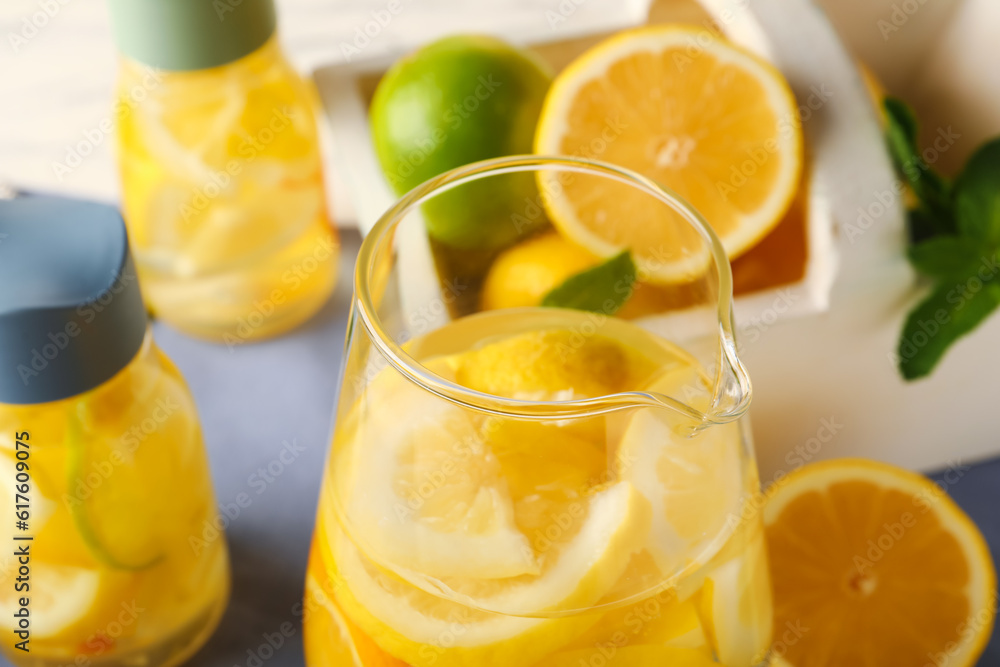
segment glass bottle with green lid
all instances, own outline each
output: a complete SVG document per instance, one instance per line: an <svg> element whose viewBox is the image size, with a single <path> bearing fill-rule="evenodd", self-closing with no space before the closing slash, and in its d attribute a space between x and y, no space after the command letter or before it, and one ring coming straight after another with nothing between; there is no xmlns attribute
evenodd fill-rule
<svg viewBox="0 0 1000 667"><path fill-rule="evenodd" d="M117 128L123 209L147 303L156 316L187 333L233 345L282 333L310 318L325 302L334 288L339 245L327 213L312 91L286 60L276 39L274 0L109 0L116 42L122 55L115 113Z"/></svg>
<svg viewBox="0 0 1000 667"><path fill-rule="evenodd" d="M227 603L229 587L229 564L195 405L180 372L153 342L121 215L111 207L59 198L26 196L0 202L0 492L3 514L0 524L0 598L5 658L24 667L67 665L176 665L191 655L210 636Z"/></svg>

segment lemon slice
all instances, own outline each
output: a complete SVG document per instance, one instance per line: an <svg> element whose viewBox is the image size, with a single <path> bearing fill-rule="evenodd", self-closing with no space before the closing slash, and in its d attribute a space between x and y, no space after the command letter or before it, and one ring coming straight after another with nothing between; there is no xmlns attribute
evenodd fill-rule
<svg viewBox="0 0 1000 667"><path fill-rule="evenodd" d="M0 612L10 625L19 606L19 599L22 595L30 598L29 606L31 639L44 639L58 635L88 616L99 603L101 597L102 577L97 571L68 566L60 566L37 563L32 566L30 577L30 592L16 592L14 587L17 574L17 564L7 570L0 580Z"/></svg>
<svg viewBox="0 0 1000 667"><path fill-rule="evenodd" d="M762 661L770 642L772 630L772 600L768 567L762 532L758 529L754 538L741 550L741 555L713 569L706 579L701 594L702 610L709 636L720 662L727 665L755 665Z"/></svg>
<svg viewBox="0 0 1000 667"><path fill-rule="evenodd" d="M586 521L573 538L549 561L541 575L515 577L503 580L450 578L440 581L452 600L426 592L375 566L348 540L334 520L324 519L324 540L332 540L332 547L324 552L329 570L338 572L341 585L336 588L337 601L352 620L388 652L412 665L442 665L531 664L579 635L597 619L590 615L576 615L559 618L530 618L479 611L485 609L524 614L567 611L585 608L600 600L624 572L637 545L645 541L649 523L649 508L645 500L626 483L618 483L590 498Z"/></svg>
<svg viewBox="0 0 1000 667"><path fill-rule="evenodd" d="M385 653L340 611L336 603L329 576L309 571L306 576L304 602L307 618L303 628L303 641L307 663L312 667L405 667L404 663L392 658ZM321 558L314 544L314 554L310 558Z"/></svg>
<svg viewBox="0 0 1000 667"><path fill-rule="evenodd" d="M794 97L786 81L773 66L722 39L710 37L699 27L661 25L621 33L588 50L557 77L548 93L536 133L535 152L596 158L632 169L674 190L695 207L716 230L729 257L734 259L760 241L784 216L797 190L802 167L802 140ZM669 283L692 279L708 260L705 243L693 229L665 207L650 207L648 195L609 179L540 171L539 183L547 211L560 233L597 255L607 258L629 247L639 267L655 282Z"/></svg>
<svg viewBox="0 0 1000 667"><path fill-rule="evenodd" d="M563 650L568 651L590 650L604 646L623 646L621 633L625 632L627 646L654 645L666 647L697 650L707 657L713 654L703 625L698 602L700 596L693 594L684 599L680 598L678 590L664 589L656 593L606 612L594 626ZM643 561L642 557L634 557L632 569L636 561ZM663 577L659 576L656 583L662 583ZM628 579L631 573L627 572L623 579ZM642 569L650 569L645 563Z"/></svg>
<svg viewBox="0 0 1000 667"><path fill-rule="evenodd" d="M334 447L337 488L351 537L377 562L434 577L502 578L542 572L540 540L535 534L551 522L547 515L567 510L562 504L579 500L606 470L605 425L599 420L583 420L560 427L482 415L458 407L413 385L393 372L382 372L371 382ZM550 400L597 396L639 386L641 379L653 374L655 366L644 352L600 335L580 336L565 328L520 333L457 355L436 358L425 363L430 369L469 388L505 397ZM393 418L384 417L384 406L391 406Z"/></svg>
<svg viewBox="0 0 1000 667"><path fill-rule="evenodd" d="M691 436L691 420L662 408L645 408L636 412L626 429L616 455L622 476L650 501L653 511L649 550L667 577L694 561L704 563L712 556L735 524L744 485L740 462L742 441L738 423L714 425ZM667 371L649 386L649 390L680 399L691 405L706 405L710 395L703 375L694 364L677 366Z"/></svg>
<svg viewBox="0 0 1000 667"><path fill-rule="evenodd" d="M655 373L657 367L653 359L664 354L654 343L632 335L626 342L581 327L582 331L568 328L541 329L510 336L456 356L451 364L455 369L455 377L458 384L489 394L524 400L557 401L595 397L636 389ZM609 326L608 333L613 335L618 332Z"/></svg>
<svg viewBox="0 0 1000 667"><path fill-rule="evenodd" d="M973 522L936 484L924 476L881 463L859 459L839 459L804 466L774 485L764 512L768 553L774 586L775 628L789 632L785 656L792 665L822 664L935 665L949 667L974 665L991 637L995 613L997 577L988 546Z"/></svg>
<svg viewBox="0 0 1000 667"><path fill-rule="evenodd" d="M590 333L583 335L580 331L564 328L552 328L517 334L459 355L454 363L457 382L471 389L494 395L524 400L566 400L597 397L636 388L655 371L655 363L639 347L625 344L605 335Z"/></svg>
<svg viewBox="0 0 1000 667"><path fill-rule="evenodd" d="M3 526L0 530L0 538L5 539L4 544L10 544L16 535L37 534L47 526L59 508L57 503L46 495L53 495L50 491L53 487L49 484L44 470L37 466L37 456L27 465L30 476L28 496L30 500L29 533L22 532L16 529L15 517L3 522ZM24 494L21 499L17 499L17 463L16 452L12 446L11 450L0 450L0 499L2 507L10 508L12 515L16 504L23 503Z"/></svg>
<svg viewBox="0 0 1000 667"><path fill-rule="evenodd" d="M355 426L346 430L348 452L337 465L345 513L355 538L379 561L434 576L510 577L540 571L529 541L515 526L513 506L499 462L487 444L491 421L474 422L469 413L418 388L393 373L381 373L367 390L367 401L381 409L392 405L392 417L366 415L363 403L351 418Z"/></svg>

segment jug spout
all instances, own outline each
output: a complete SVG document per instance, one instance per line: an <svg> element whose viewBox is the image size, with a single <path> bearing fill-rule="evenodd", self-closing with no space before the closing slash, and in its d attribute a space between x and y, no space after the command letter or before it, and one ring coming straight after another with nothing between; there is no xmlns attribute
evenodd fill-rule
<svg viewBox="0 0 1000 667"><path fill-rule="evenodd" d="M749 407L752 392L749 375L737 354L736 345L731 333L724 329L720 336L719 360L713 402L705 420L717 424L728 423L741 417Z"/></svg>

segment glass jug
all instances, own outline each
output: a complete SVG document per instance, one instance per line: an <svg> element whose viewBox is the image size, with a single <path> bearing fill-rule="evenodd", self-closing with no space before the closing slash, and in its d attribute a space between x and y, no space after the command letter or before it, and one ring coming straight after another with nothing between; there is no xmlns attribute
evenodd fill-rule
<svg viewBox="0 0 1000 667"><path fill-rule="evenodd" d="M731 267L717 238L703 218L675 195L635 173L597 162L565 158L515 157L476 163L442 175L416 188L386 213L363 243L356 267L354 308L348 332L345 368L306 582L305 645L309 667L353 665L449 666L714 665L745 667L767 663L772 627L771 595L761 518L745 501L758 491L758 475L744 419L751 395L749 379L737 356L732 323ZM591 312L551 307L503 308L463 315L453 306L471 303L472 284L436 276L422 217L447 209L447 198L466 203L452 213L472 218L498 208L484 193L503 198L510 180L526 175L536 179L538 198L508 203L506 209L549 216L594 205L594 192L617 209L648 216L651 224L672 226L676 243L643 253L674 268L674 283L659 287L675 301L668 314L629 321L615 315L614 298ZM479 194L483 209L459 191L471 187ZM624 276L613 288L634 289L633 277Z"/></svg>

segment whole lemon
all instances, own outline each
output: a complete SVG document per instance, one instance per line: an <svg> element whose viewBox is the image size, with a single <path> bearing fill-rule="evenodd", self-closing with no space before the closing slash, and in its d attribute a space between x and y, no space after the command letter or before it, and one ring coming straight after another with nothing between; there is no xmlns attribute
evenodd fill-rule
<svg viewBox="0 0 1000 667"><path fill-rule="evenodd" d="M584 249L569 242L555 232L550 231L535 237L506 250L492 263L483 285L481 296L481 309L486 310L538 306L546 294L570 277L599 263L599 259Z"/></svg>
<svg viewBox="0 0 1000 667"><path fill-rule="evenodd" d="M551 77L535 57L498 39L485 36L465 35L443 38L398 61L379 82L371 106L371 125L377 156L388 181L397 194L403 194L424 181L449 170L475 161L508 155L531 153L536 123ZM489 178L459 186L426 202L422 209L430 237L441 243L459 249L500 249L548 223L539 212L539 197L532 173L518 173Z"/></svg>
<svg viewBox="0 0 1000 667"><path fill-rule="evenodd" d="M569 278L600 263L600 259L553 231L549 231L517 244L503 251L490 266L483 284L479 306L484 310L539 306L546 295ZM663 288L640 281L616 316L623 319L631 319L658 314L670 309L684 306L683 295L676 294L677 290Z"/></svg>

